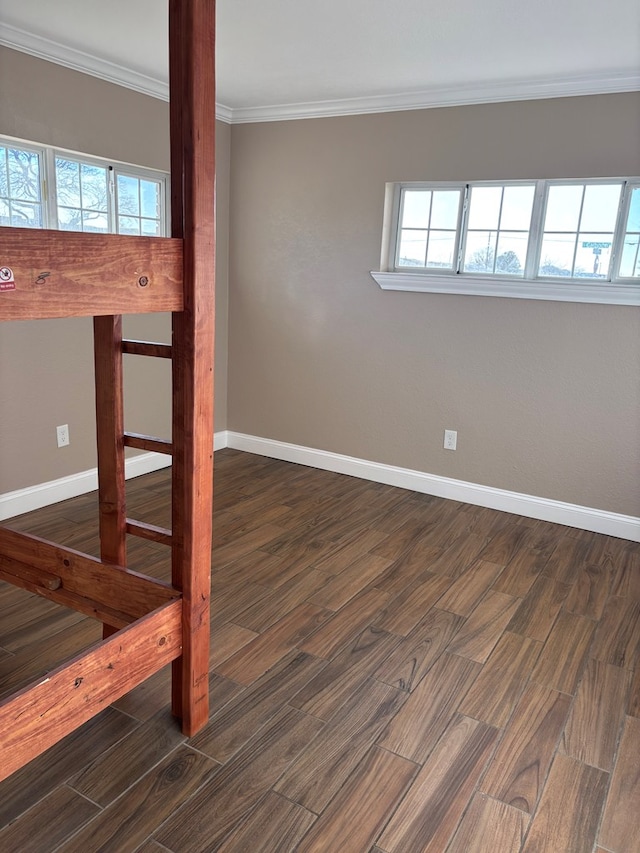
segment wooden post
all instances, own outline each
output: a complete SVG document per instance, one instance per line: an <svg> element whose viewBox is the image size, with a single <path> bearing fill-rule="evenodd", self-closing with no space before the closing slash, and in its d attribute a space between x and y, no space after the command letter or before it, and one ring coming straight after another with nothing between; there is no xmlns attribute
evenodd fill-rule
<svg viewBox="0 0 640 853"><path fill-rule="evenodd" d="M193 736L208 720L209 599L210 591L213 468L213 357L214 319L215 61L214 56L215 0L169 0L172 209L172 236L183 238L184 310L173 315L173 499L172 522L173 540L172 575L174 585L183 591L183 656L173 664L173 712L182 719L183 732Z"/></svg>
<svg viewBox="0 0 640 853"><path fill-rule="evenodd" d="M124 451L122 333L122 315L117 315L94 317L94 340L97 450L98 474L99 522L101 557L104 561L126 567L126 509ZM105 638L113 634L115 627L104 624L103 633Z"/></svg>

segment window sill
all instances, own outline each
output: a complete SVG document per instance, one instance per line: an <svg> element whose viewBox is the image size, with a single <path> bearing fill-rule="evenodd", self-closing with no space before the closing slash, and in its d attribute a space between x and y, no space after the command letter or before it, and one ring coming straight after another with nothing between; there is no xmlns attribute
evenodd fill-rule
<svg viewBox="0 0 640 853"><path fill-rule="evenodd" d="M640 283L585 282L549 280L527 280L505 279L492 277L482 278L466 275L422 275L413 273L372 271L371 276L383 290L435 293L447 293L461 295L505 297L509 298L572 302L640 306Z"/></svg>

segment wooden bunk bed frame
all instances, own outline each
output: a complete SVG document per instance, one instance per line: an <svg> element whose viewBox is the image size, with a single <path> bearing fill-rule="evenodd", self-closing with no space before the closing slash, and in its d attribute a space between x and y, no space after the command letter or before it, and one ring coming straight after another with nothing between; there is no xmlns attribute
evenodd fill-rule
<svg viewBox="0 0 640 853"><path fill-rule="evenodd" d="M172 708L187 736L196 733L208 719L209 614L212 509L213 407L215 107L214 70L215 0L169 0L171 183L172 238L136 237L0 228L0 266L11 268L14 280L0 292L0 321L93 316L94 331L101 560L32 536L0 527L0 579L102 621L103 640L0 703L0 780L8 776L167 664L172 662ZM124 432L122 353L172 359L172 441ZM125 446L172 454L172 530L136 522L126 517L124 466ZM164 583L125 568L127 533L166 544L172 551L172 583ZM172 345L122 340L122 313L172 312Z"/></svg>

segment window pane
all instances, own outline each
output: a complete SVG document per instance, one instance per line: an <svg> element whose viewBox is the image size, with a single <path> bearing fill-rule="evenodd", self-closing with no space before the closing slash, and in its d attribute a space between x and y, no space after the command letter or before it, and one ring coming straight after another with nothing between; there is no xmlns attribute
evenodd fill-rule
<svg viewBox="0 0 640 853"><path fill-rule="evenodd" d="M510 230L519 230L528 231L530 227L535 188L534 184L525 186L507 186L504 190L500 228Z"/></svg>
<svg viewBox="0 0 640 853"><path fill-rule="evenodd" d="M528 233L519 233L501 232L498 241L498 246L495 269L496 273L508 275L518 275L523 276L526 259L528 240Z"/></svg>
<svg viewBox="0 0 640 853"><path fill-rule="evenodd" d="M495 250L496 238L496 232L492 231L468 232L465 251L464 266L464 270L468 272L477 272L492 273L494 269Z"/></svg>
<svg viewBox="0 0 640 853"><path fill-rule="evenodd" d="M118 175L117 181L118 193L117 198L118 214L128 214L136 216L140 216L139 195L139 183L138 179L123 175Z"/></svg>
<svg viewBox="0 0 640 853"><path fill-rule="evenodd" d="M431 228L455 230L457 226L461 194L461 191L434 191L433 198L431 216Z"/></svg>
<svg viewBox="0 0 640 853"><path fill-rule="evenodd" d="M402 231L398 262L398 266L424 266L425 260L427 241L427 231Z"/></svg>
<svg viewBox="0 0 640 853"><path fill-rule="evenodd" d="M60 230L73 231L82 231L82 226L81 211L77 209L58 207L58 222Z"/></svg>
<svg viewBox="0 0 640 853"><path fill-rule="evenodd" d="M6 149L0 147L0 197L8 198L8 183L7 174L6 153L7 155Z"/></svg>
<svg viewBox="0 0 640 853"><path fill-rule="evenodd" d="M108 222L108 217L106 212L88 211L84 211L82 218L82 230L86 232L91 232L106 233L109 231Z"/></svg>
<svg viewBox="0 0 640 853"><path fill-rule="evenodd" d="M119 216L119 234L140 235L140 220L134 217Z"/></svg>
<svg viewBox="0 0 640 853"><path fill-rule="evenodd" d="M157 220L153 220L143 219L141 222L141 226L142 234L146 236L160 236L160 224Z"/></svg>
<svg viewBox="0 0 640 853"><path fill-rule="evenodd" d="M140 185L141 209L141 215L145 217L154 218L159 218L160 214L160 185L156 182L141 180Z"/></svg>
<svg viewBox="0 0 640 853"><path fill-rule="evenodd" d="M427 260L427 267L452 269L454 264L455 241L456 231L430 231Z"/></svg>
<svg viewBox="0 0 640 853"><path fill-rule="evenodd" d="M9 186L11 198L20 200L40 202L40 182L39 157L35 153L18 149L9 149L8 167L9 173Z"/></svg>
<svg viewBox="0 0 640 853"><path fill-rule="evenodd" d="M544 235L542 247L539 275L544 276L570 276L572 272L573 258L576 240L576 236L571 234Z"/></svg>
<svg viewBox="0 0 640 853"><path fill-rule="evenodd" d="M613 234L584 234L579 235L576 254L574 276L584 278L607 278L609 269Z"/></svg>
<svg viewBox="0 0 640 853"><path fill-rule="evenodd" d="M21 227L42 228L41 209L39 204L30 204L22 202L11 202L11 225Z"/></svg>
<svg viewBox="0 0 640 853"><path fill-rule="evenodd" d="M634 188L631 195L631 199L628 219L626 229L629 232L640 232L640 188Z"/></svg>
<svg viewBox="0 0 640 853"><path fill-rule="evenodd" d="M403 195L402 227L407 228L428 228L431 199L431 191L424 191L404 190Z"/></svg>
<svg viewBox="0 0 640 853"><path fill-rule="evenodd" d="M107 211L107 198L108 192L107 171L106 169L87 164L81 164L81 176L82 208L92 210Z"/></svg>
<svg viewBox="0 0 640 853"><path fill-rule="evenodd" d="M0 225L7 226L11 225L9 203L1 199L0 200Z"/></svg>
<svg viewBox="0 0 640 853"><path fill-rule="evenodd" d="M479 187L473 186L471 191L468 228L473 229L496 229L498 225L502 192L502 187Z"/></svg>
<svg viewBox="0 0 640 853"><path fill-rule="evenodd" d="M619 183L610 185L586 185L582 216L580 224L581 231L597 231L614 232L620 198L622 185Z"/></svg>
<svg viewBox="0 0 640 853"><path fill-rule="evenodd" d="M80 186L80 164L74 161L64 160L60 158L56 158L56 184L58 204L70 207L81 207Z"/></svg>
<svg viewBox="0 0 640 853"><path fill-rule="evenodd" d="M544 231L577 231L584 185L553 185L549 187Z"/></svg>
<svg viewBox="0 0 640 853"><path fill-rule="evenodd" d="M636 234L626 237L623 245L621 262L620 267L620 277L640 277L640 235Z"/></svg>

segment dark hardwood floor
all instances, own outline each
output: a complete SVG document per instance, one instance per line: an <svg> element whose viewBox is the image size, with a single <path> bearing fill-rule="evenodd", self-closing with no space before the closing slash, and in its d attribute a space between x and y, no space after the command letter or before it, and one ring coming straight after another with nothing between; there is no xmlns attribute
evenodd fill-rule
<svg viewBox="0 0 640 853"><path fill-rule="evenodd" d="M640 852L640 545L225 449L216 454L215 486L211 719L206 728L188 742L170 716L168 671L162 671L0 785L0 850L7 853L67 851L277 853L543 853ZM12 587L0 584L0 684L3 694L38 676L100 637L100 625ZM9 525L97 554L95 495L87 495L9 521ZM129 515L155 524L169 525L168 472L162 471L128 482ZM168 578L169 558L162 545L131 539L130 566Z"/></svg>

